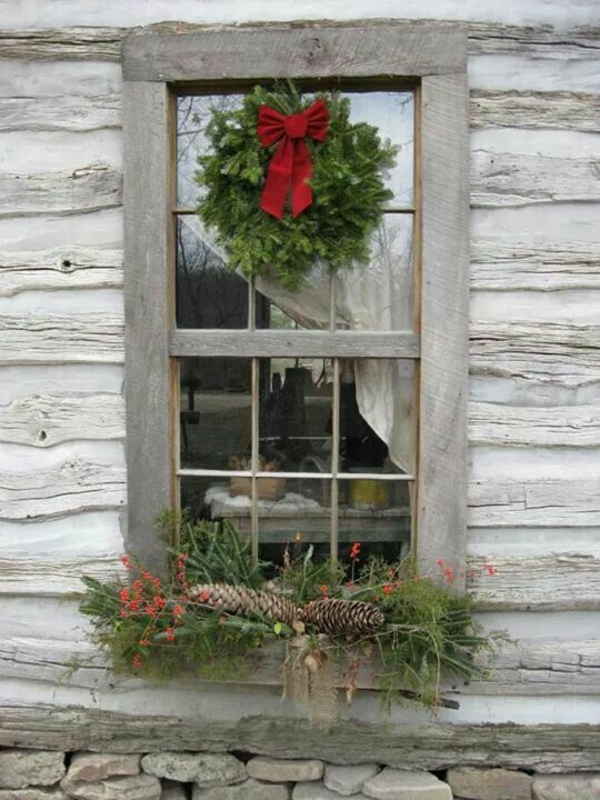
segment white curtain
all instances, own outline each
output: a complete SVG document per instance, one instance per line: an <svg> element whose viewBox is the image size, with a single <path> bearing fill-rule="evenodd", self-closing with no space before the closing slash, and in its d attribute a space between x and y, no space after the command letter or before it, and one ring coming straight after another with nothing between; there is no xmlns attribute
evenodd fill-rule
<svg viewBox="0 0 600 800"><path fill-rule="evenodd" d="M338 324L352 330L400 331L412 329L413 283L412 258L412 218L408 215L388 214L372 240L369 267L360 266L340 272L336 278L336 316ZM391 461L405 472L414 471L411 413L413 394L414 362L406 360L357 359L353 364L359 411L378 436L388 445ZM295 292L287 291L276 281L262 276L256 279L256 288L302 326L312 328L327 328L329 324L329 272L317 265L312 271L306 286Z"/></svg>

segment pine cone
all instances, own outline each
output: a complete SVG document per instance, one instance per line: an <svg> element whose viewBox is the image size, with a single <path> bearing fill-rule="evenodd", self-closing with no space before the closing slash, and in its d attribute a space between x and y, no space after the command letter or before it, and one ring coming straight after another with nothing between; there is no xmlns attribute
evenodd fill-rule
<svg viewBox="0 0 600 800"><path fill-rule="evenodd" d="M298 617L298 612L293 602L284 596L268 591L255 590L244 587L221 583L216 584L200 584L191 588L188 593L189 600L199 602L221 609L227 612L243 616L249 616L254 613L259 614L273 622L281 622L291 625Z"/></svg>
<svg viewBox="0 0 600 800"><path fill-rule="evenodd" d="M382 626L385 621L384 615L377 607L370 603L359 601L339 599L329 599L309 602L300 611L300 618L302 622L312 624L319 632L332 635L347 634L367 634L372 633Z"/></svg>

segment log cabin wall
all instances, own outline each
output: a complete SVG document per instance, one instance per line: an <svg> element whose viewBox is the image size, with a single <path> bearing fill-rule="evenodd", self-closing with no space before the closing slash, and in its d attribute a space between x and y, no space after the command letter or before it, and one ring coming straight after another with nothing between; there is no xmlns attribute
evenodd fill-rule
<svg viewBox="0 0 600 800"><path fill-rule="evenodd" d="M115 713L130 715L131 737L151 743L146 730L150 720L163 719L165 744L184 735L193 740L193 720L214 720L211 737L229 746L272 740L285 715L275 689L176 686L150 687L135 679L113 679L90 648L74 598L83 572L102 579L115 573L123 546L121 526L126 499L123 357L122 160L120 43L124 34L136 27L171 20L200 24L285 20L292 12L266 0L114 2L14 2L4 2L0 46L0 584L0 744L62 743L68 728L72 746L101 745ZM506 628L519 644L502 650L491 678L463 688L460 711L442 711L439 722L462 726L507 723L554 726L600 722L600 205L600 7L595 0L508 2L421 0L392 5L384 0L320 3L309 0L293 11L302 19L387 17L468 21L470 47L472 224L470 394L469 559L474 566L491 559L499 570L493 581L473 578L469 587L480 603L485 625ZM600 766L599 744L571 735L571 767ZM377 724L376 703L364 694L346 716ZM505 734L506 763L528 766L521 741ZM430 728L420 727L430 749L451 747ZM402 709L394 717L405 726L423 719ZM329 746L298 723L295 730L320 747ZM181 732L174 734L167 718L181 717ZM312 747L299 738L295 754L308 754ZM479 739L460 744L475 753ZM71 663L84 660L84 667L70 674ZM99 723L91 737L89 720Z"/></svg>

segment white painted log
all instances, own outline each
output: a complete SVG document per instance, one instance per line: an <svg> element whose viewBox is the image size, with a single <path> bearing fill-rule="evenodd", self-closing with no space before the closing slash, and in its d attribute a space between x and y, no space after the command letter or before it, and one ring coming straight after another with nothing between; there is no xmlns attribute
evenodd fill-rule
<svg viewBox="0 0 600 800"><path fill-rule="evenodd" d="M559 641L553 638L545 640L538 639L515 641L502 645L497 653L476 659L479 664L491 672L486 678L473 680L467 687L457 684L461 694L498 695L555 695L600 694L600 642L596 639L580 641Z"/></svg>
<svg viewBox="0 0 600 800"><path fill-rule="evenodd" d="M23 291L73 289L121 288L123 281L122 250L65 246L48 250L22 251L0 251L0 297L12 297Z"/></svg>
<svg viewBox="0 0 600 800"><path fill-rule="evenodd" d="M50 447L59 443L81 439L92 440L123 439L125 435L125 419L124 398L119 394L103 393L87 394L44 393L25 397L6 406L0 406L0 441L26 444L36 447Z"/></svg>
<svg viewBox="0 0 600 800"><path fill-rule="evenodd" d="M0 98L0 132L21 131L72 131L81 132L120 128L122 124L121 115L122 100L118 93L91 96L66 96L54 98L24 97Z"/></svg>
<svg viewBox="0 0 600 800"><path fill-rule="evenodd" d="M1 57L5 59L32 60L75 60L118 61L120 56L121 41L127 30L116 27L93 27L74 27L55 29L4 30L0 32Z"/></svg>
<svg viewBox="0 0 600 800"><path fill-rule="evenodd" d="M0 335L2 342L0 353L0 364L112 363L119 364L124 361L123 318L100 313L80 313L69 316L28 314L20 315L0 315Z"/></svg>
<svg viewBox="0 0 600 800"><path fill-rule="evenodd" d="M473 129L500 128L554 129L600 132L600 97L595 94L571 92L495 91L473 90L470 99L470 124Z"/></svg>
<svg viewBox="0 0 600 800"><path fill-rule="evenodd" d="M81 193L83 183L90 180L88 173L104 174L107 169L118 174L122 172L123 154L123 135L120 129L105 128L92 131L28 131L12 131L0 133L0 174L11 179L29 176L38 183L45 178L49 192L59 193L67 190L72 185ZM104 187L98 177L98 189L104 191ZM36 183L35 190L40 192L40 187Z"/></svg>
<svg viewBox="0 0 600 800"><path fill-rule="evenodd" d="M121 507L110 510L90 511L78 513L72 513L67 516L49 519L18 521L0 520L0 553L6 558L14 556L22 557L25 552L38 557L88 557L118 555L124 551L122 526L123 522L123 513Z"/></svg>
<svg viewBox="0 0 600 800"><path fill-rule="evenodd" d="M600 132L600 99L595 95L587 93L567 92L490 91L474 90L471 94L470 126L476 129L497 128L559 129ZM117 93L90 96L67 96L53 98L33 97L12 97L0 98L0 132L15 131L88 131L121 127L121 96Z"/></svg>
<svg viewBox="0 0 600 800"><path fill-rule="evenodd" d="M582 477L578 480L493 480L472 480L469 485L468 504L468 519L470 527L575 527L600 525L600 479Z"/></svg>
<svg viewBox="0 0 600 800"><path fill-rule="evenodd" d="M120 466L71 460L53 468L40 469L36 471L9 471L10 465L5 464L0 476L0 519L20 521L49 519L86 511L123 508L126 502L126 485L125 469Z"/></svg>
<svg viewBox="0 0 600 800"><path fill-rule="evenodd" d="M556 384L573 388L597 383L600 375L600 326L592 325L539 324L520 322L509 323L497 322L473 322L470 332L471 343L470 367L473 374L516 378L529 382Z"/></svg>
<svg viewBox="0 0 600 800"><path fill-rule="evenodd" d="M225 7L221 0L206 0L200 5L191 5L185 0L156 0L151 4L125 6L117 0L107 0L100 6L82 7L73 2L65 5L64 0L47 0L40 9L25 5L3 20L6 27L15 29L61 27L80 25L128 26L158 23L166 19L177 19L197 24L216 23L238 24L252 22L257 19L288 20L290 16L289 9L273 6L271 0L251 0ZM567 14L562 0L533 0L525 7L515 0L491 8L486 0L464 0L459 4L441 4L435 0L405 0L399 8L384 0L372 0L356 3L350 9L344 0L331 0L327 9L329 19L345 19L350 14L356 17L376 17L389 18L395 12L402 13L402 18L495 21L504 25L531 26L533 20L537 21L538 29L551 31L554 26L559 32L577 26L593 25L597 9L593 0L580 0L570 5ZM320 20L323 16L323 4L317 0L305 0L302 7L302 18Z"/></svg>
<svg viewBox="0 0 600 800"><path fill-rule="evenodd" d="M598 93L599 60L577 60L566 63L559 59L553 59L549 52L546 58L531 58L525 55L503 54L489 54L473 55L469 57L469 82L471 90L502 91L549 92L556 91Z"/></svg>
<svg viewBox="0 0 600 800"><path fill-rule="evenodd" d="M596 201L600 200L600 182L598 178L599 161L582 158L560 158L507 153L497 153L478 150L471 153L471 207L495 207L518 206L538 203Z"/></svg>
<svg viewBox="0 0 600 800"><path fill-rule="evenodd" d="M471 444L479 445L529 447L600 447L600 403L573 406L527 407L501 405L497 403L483 403L471 402L469 406L469 440Z"/></svg>
<svg viewBox="0 0 600 800"><path fill-rule="evenodd" d="M101 581L114 581L124 574L118 558L113 555L103 557L77 558L37 558L33 556L18 558L5 558L0 555L0 594L23 594L47 597L82 594L84 587L81 580L83 574Z"/></svg>
<svg viewBox="0 0 600 800"><path fill-rule="evenodd" d="M600 242L580 242L558 243L551 242L535 243L504 241L490 238L473 240L471 244L471 288L492 291L513 291L517 290L556 291L568 289L600 289Z"/></svg>
<svg viewBox="0 0 600 800"><path fill-rule="evenodd" d="M97 61L82 62L78 61L34 62L26 61L2 60L3 81L0 85L0 98L18 98L23 96L23 86L27 86L27 97L44 101L48 98L56 98L58 102L65 97L76 97L120 94L122 87L122 77L120 64Z"/></svg>
<svg viewBox="0 0 600 800"><path fill-rule="evenodd" d="M0 216L9 217L51 213L55 215L70 215L119 207L122 202L122 175L103 162L96 162L70 172L29 174L25 176L7 173L0 174Z"/></svg>
<svg viewBox="0 0 600 800"><path fill-rule="evenodd" d="M498 571L490 576L484 568L492 563L488 559L471 557L468 562L471 569L467 581L468 589L478 608L526 610L596 610L600 608L600 551L593 553L564 553L516 559L508 555L504 557L497 556L493 560L493 567Z"/></svg>
<svg viewBox="0 0 600 800"><path fill-rule="evenodd" d="M43 392L91 393L100 392L121 393L125 371L122 365L85 364L59 365L43 365L23 366L19 365L0 367L0 405L6 405L26 396Z"/></svg>

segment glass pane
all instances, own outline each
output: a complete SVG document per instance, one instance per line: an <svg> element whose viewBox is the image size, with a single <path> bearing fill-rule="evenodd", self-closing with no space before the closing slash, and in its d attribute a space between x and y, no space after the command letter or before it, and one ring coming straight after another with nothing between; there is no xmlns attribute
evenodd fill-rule
<svg viewBox="0 0 600 800"><path fill-rule="evenodd" d="M395 166L386 177L386 183L394 194L391 206L411 206L413 201L414 115L414 96L412 92L377 91L342 93L351 100L351 121L356 122L365 122L378 127L382 139L388 139L394 144L400 147Z"/></svg>
<svg viewBox="0 0 600 800"><path fill-rule="evenodd" d="M409 554L410 547L411 525L409 495L409 484L405 481L380 480L359 477L346 480L339 480L338 531L338 551L340 560L350 565L355 561L355 570L371 556L378 556L389 562L393 562ZM351 546L356 543L360 543L360 551L357 562L350 554Z"/></svg>
<svg viewBox="0 0 600 800"><path fill-rule="evenodd" d="M351 330L412 330L414 314L413 233L413 216L408 214L386 214L378 230L371 239L371 255L368 267L357 266L353 269L341 271L336 275L336 319L338 327ZM316 292L313 284L311 291Z"/></svg>
<svg viewBox="0 0 600 800"><path fill-rule="evenodd" d="M304 315L304 297L306 288L310 291L308 286L296 292L288 292L277 283L264 276L256 276L256 285L263 291L256 291L256 327L287 331L292 330L311 328L315 327L315 321L312 317ZM327 297L322 298L327 305Z"/></svg>
<svg viewBox="0 0 600 800"><path fill-rule="evenodd" d="M412 417L414 374L414 362L409 360L367 359L341 361L340 402L340 473L361 473L396 472L413 473L413 426Z"/></svg>
<svg viewBox="0 0 600 800"><path fill-rule="evenodd" d="M193 215L179 215L177 221L177 267L176 274L177 296L177 324L179 328L200 328L240 329L248 327L248 284L243 278L228 271L224 261L206 233L199 219ZM257 318L261 320L269 305L261 298L257 299Z"/></svg>
<svg viewBox="0 0 600 800"><path fill-rule="evenodd" d="M278 471L329 472L331 465L332 366L329 361L315 358L297 359L272 358L261 359L260 368L259 425L259 451L262 457Z"/></svg>
<svg viewBox="0 0 600 800"><path fill-rule="evenodd" d="M208 152L209 146L205 133L207 125L211 117L211 109L227 110L240 107L243 95L204 95L200 96L182 96L177 98L177 204L179 208L196 208L203 192L193 179L197 168L197 157Z"/></svg>
<svg viewBox="0 0 600 800"><path fill-rule="evenodd" d="M259 555L261 559L272 562L277 568L284 564L284 555L287 549L289 557L296 558L305 553L311 543L314 548L314 558L319 559L328 558L330 551L331 512L331 481L327 479L269 478L260 478L258 482L259 499L258 506L259 541Z"/></svg>
<svg viewBox="0 0 600 800"><path fill-rule="evenodd" d="M180 362L180 438L182 467L222 470L241 468L251 453L251 359L233 358L182 358Z"/></svg>

